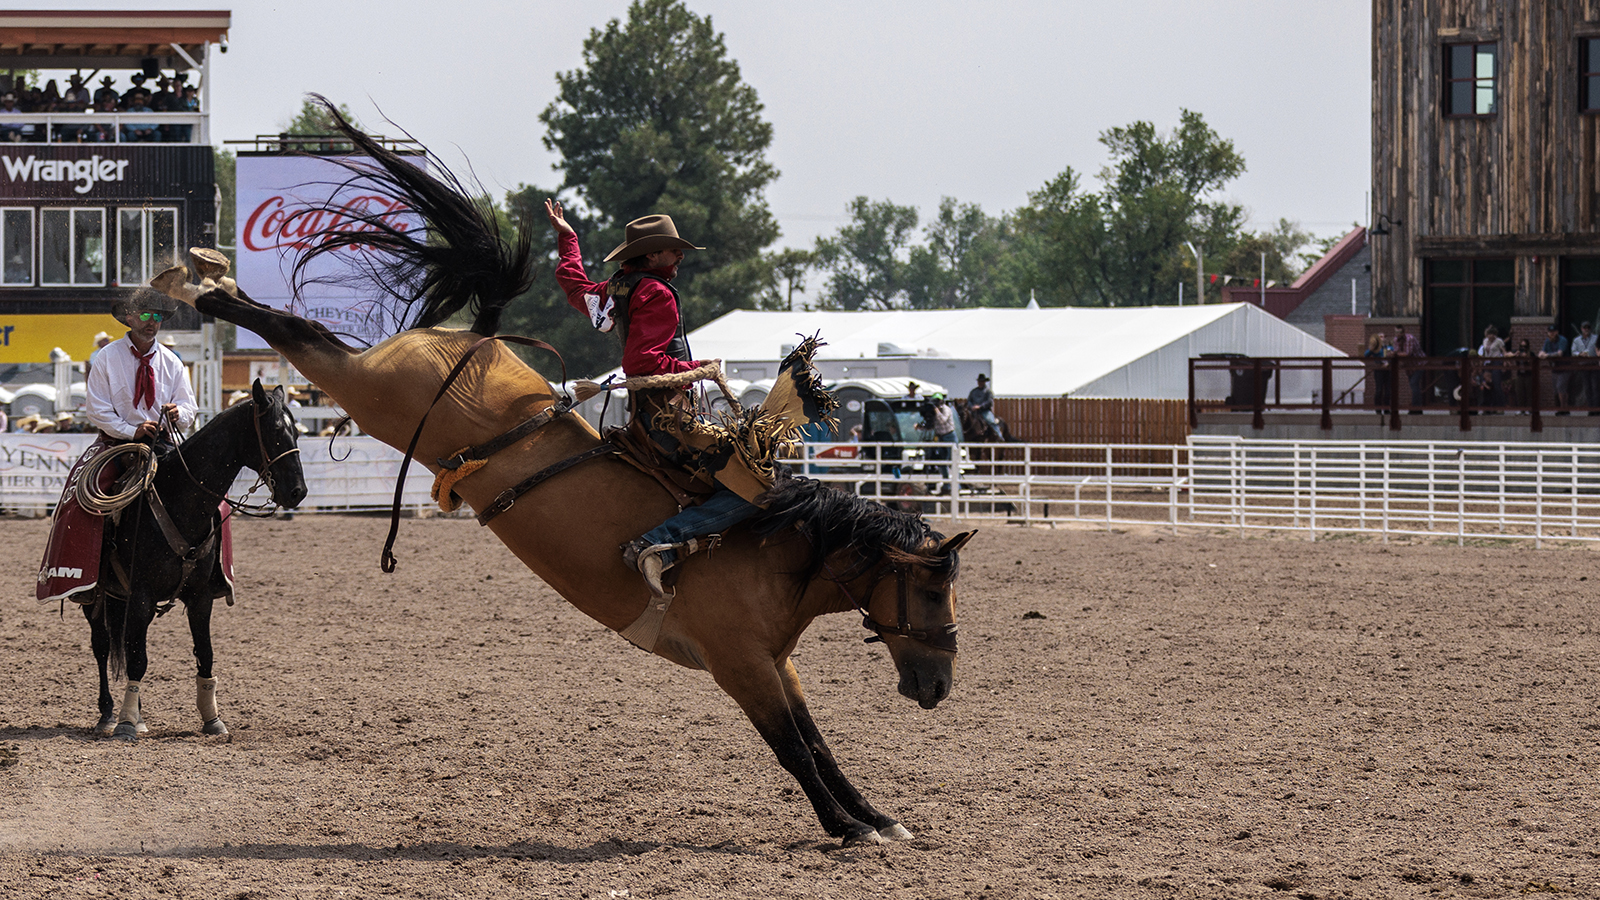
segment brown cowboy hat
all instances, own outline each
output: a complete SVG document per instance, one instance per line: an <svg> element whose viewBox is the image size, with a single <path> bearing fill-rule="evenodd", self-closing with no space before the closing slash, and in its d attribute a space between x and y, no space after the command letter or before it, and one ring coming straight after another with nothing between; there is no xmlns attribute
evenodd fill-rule
<svg viewBox="0 0 1600 900"><path fill-rule="evenodd" d="M678 249L704 250L678 236L673 220L668 215L652 215L636 219L626 224L624 242L603 259L607 262L618 259L628 259L663 250Z"/></svg>
<svg viewBox="0 0 1600 900"><path fill-rule="evenodd" d="M146 287L139 287L130 292L129 295L114 300L111 305L111 315L120 321L125 321L130 314L146 311L160 312L164 318L172 316L177 310L179 303L156 290Z"/></svg>

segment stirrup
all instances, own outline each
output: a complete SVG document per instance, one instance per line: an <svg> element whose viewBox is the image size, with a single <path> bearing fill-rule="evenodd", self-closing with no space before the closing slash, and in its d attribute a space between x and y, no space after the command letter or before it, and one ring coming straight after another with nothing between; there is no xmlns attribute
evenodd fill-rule
<svg viewBox="0 0 1600 900"><path fill-rule="evenodd" d="M623 561L642 576L655 595L662 596L667 594L662 581L665 572L673 566L664 563L661 554L667 550L677 550L684 545L671 543L661 544L649 544L642 538L638 538L623 546Z"/></svg>

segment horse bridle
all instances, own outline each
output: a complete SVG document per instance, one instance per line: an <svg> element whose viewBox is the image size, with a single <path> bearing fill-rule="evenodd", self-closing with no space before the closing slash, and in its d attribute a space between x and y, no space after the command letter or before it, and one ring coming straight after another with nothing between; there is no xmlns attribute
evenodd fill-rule
<svg viewBox="0 0 1600 900"><path fill-rule="evenodd" d="M174 452L182 464L191 482L203 491L228 504L233 512L253 517L272 517L278 508L277 501L271 499L265 504L253 506L244 500L235 501L224 492L220 493L205 486L193 474L182 452L178 431L172 421L163 416L161 420L173 442ZM257 479L245 493L247 499L265 484L269 498L275 497L276 484L271 471L275 464L291 455L300 453L300 448L295 446L269 459L261 424L261 417L266 411L271 409L270 405L264 408L258 406L252 410L251 418L257 444L259 458L265 462L257 472Z"/></svg>
<svg viewBox="0 0 1600 900"><path fill-rule="evenodd" d="M845 577L837 576L825 560L823 564L829 581L835 584L863 617L862 626L875 634L865 640L866 643L883 642L885 635L901 636L933 648L953 653L957 652L956 634L959 626L954 622L932 629L912 628L909 619L909 600L910 586L907 576L907 570L911 564L893 561L877 573L859 600L849 588L848 583L860 577L875 563L866 559ZM879 583L891 573L895 574L897 585L897 623L891 627L873 618L868 605Z"/></svg>

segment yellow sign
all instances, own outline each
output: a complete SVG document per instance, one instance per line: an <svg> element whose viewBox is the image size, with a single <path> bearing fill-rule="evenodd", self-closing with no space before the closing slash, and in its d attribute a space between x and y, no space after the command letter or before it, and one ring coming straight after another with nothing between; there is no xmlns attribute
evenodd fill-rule
<svg viewBox="0 0 1600 900"><path fill-rule="evenodd" d="M59 315L0 315L0 363L49 363L52 349L59 347L75 361L85 361L94 349L94 336L103 330L114 339L122 337L128 329L108 314L93 314Z"/></svg>

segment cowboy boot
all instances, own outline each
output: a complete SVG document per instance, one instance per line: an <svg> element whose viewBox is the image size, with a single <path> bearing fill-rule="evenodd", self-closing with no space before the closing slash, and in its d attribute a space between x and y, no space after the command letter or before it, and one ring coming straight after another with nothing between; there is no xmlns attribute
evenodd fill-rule
<svg viewBox="0 0 1600 900"><path fill-rule="evenodd" d="M681 545L675 544L652 544L640 537L622 546L623 562L642 576L655 595L662 595L666 593L662 580L664 575L675 563L666 563L662 558L662 553L667 550L675 550Z"/></svg>

